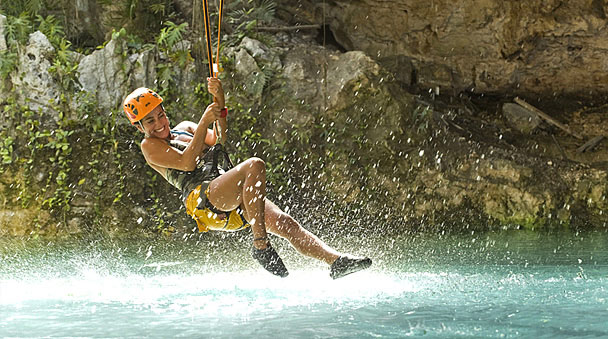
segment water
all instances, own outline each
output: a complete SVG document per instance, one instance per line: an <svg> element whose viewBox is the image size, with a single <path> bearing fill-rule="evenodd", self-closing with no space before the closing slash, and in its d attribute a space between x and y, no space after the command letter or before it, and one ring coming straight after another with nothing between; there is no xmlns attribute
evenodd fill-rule
<svg viewBox="0 0 608 339"><path fill-rule="evenodd" d="M206 235L199 239L74 240L53 242L38 240L0 239L0 337L92 337L283 338L353 338L426 336L431 337L608 337L608 235L603 232L539 234L520 231L459 235L432 234L358 239L355 235L344 242L375 259L373 268L333 282L325 266L299 256L279 241L274 240L292 273L285 279L276 278L258 268L248 255L247 237Z"/></svg>

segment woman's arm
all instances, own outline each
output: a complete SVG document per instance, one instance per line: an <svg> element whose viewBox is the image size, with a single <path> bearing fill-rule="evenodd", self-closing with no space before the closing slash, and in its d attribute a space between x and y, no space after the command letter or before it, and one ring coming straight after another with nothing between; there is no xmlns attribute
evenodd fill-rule
<svg viewBox="0 0 608 339"><path fill-rule="evenodd" d="M194 134L197 128L197 124L193 122L189 121L184 121L176 125L174 129L188 132L192 134ZM213 129L208 128L205 140L205 144L208 146L212 146L215 144L216 138L215 134Z"/></svg>
<svg viewBox="0 0 608 339"><path fill-rule="evenodd" d="M214 102L217 103L220 109L225 107L225 98L223 89L221 82L218 78L207 78L208 84L208 90L214 97ZM194 134L198 126L192 122L185 121L179 124L174 128L180 129ZM227 127L227 121L226 117L220 117L217 121L219 122L219 126L222 137L221 143L224 143L227 139L226 135ZM206 137L205 142L208 146L213 146L217 140L217 136L214 129L209 129Z"/></svg>
<svg viewBox="0 0 608 339"><path fill-rule="evenodd" d="M219 104L213 103L207 107L207 108L196 127L192 140L183 152L169 146L165 140L154 138L145 138L141 145L142 151L147 162L153 165L168 168L173 168L186 171L193 171L196 167L198 158L202 152L205 146L205 140L207 137L207 127L215 120L219 119L221 114Z"/></svg>

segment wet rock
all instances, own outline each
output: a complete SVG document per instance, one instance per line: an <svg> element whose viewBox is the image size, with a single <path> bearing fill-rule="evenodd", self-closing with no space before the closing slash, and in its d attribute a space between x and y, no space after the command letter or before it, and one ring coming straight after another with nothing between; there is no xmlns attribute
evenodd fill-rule
<svg viewBox="0 0 608 339"><path fill-rule="evenodd" d="M76 217L71 219L67 221L67 227L63 228L61 232L66 232L69 234L77 234L82 233L84 220L80 217Z"/></svg>
<svg viewBox="0 0 608 339"><path fill-rule="evenodd" d="M290 50L285 57L283 76L295 80L287 83L283 89L290 99L298 103L304 103L317 112L341 110L352 104L352 100L359 89L363 89L362 93L367 90L372 82L379 74L380 66L363 52L332 53L303 46Z"/></svg>
<svg viewBox="0 0 608 339"><path fill-rule="evenodd" d="M549 219L568 224L573 217L600 225L608 220L602 213L608 207L605 200L607 192L605 171L595 172L550 158L533 159L502 139L502 131L487 120L478 128L479 117L450 118L467 114L465 109L447 113L430 106L418 111L424 96L415 96L403 90L404 85L416 83L430 88L469 85L489 91L514 85L528 72L519 56L526 57L515 45L491 46L513 53L497 60L495 50L484 50L484 62L471 54L487 45L493 36L475 32L500 23L491 16L473 26L462 18L480 19L476 9L467 15L468 5L442 4L453 9L455 22L441 28L420 13L433 14L420 2L413 13L409 4L387 3L382 5L406 8L395 16L400 19L416 16L405 30L397 21L379 36L386 48L374 52L354 51L342 53L292 39L285 39L289 46L269 48L258 40L244 39L240 46L225 49L227 55L235 60L234 67L226 72L229 99L256 110L258 121L271 122L258 130L264 139L279 145L290 143L294 153L313 160L289 159L314 169L305 184L307 191L311 180L323 188L312 195L337 197L342 212L359 203L363 209L384 219L390 213L417 226L422 220L434 225L441 224L441 215L461 229L469 227L467 216L474 215L505 225L513 223L538 228ZM151 187L140 183L145 163L139 153L130 160L110 158L111 149L107 156L98 159L107 166L99 177L104 185L90 187L91 202L83 201L83 196L73 196L67 229L72 232L95 213L104 217L103 221L94 221L110 229L155 229L157 207L151 208ZM110 41L104 48L82 58L79 67L81 81L86 91L97 98L101 112L120 109L121 100L128 91L140 86L156 87L158 64L172 64L171 56L149 51L127 56L124 41ZM335 21L330 24L344 46L351 48L365 43L359 37L375 32L366 22L358 27L361 13L352 13L352 27L339 27L343 17L333 13ZM192 62L183 66L171 65L175 93L187 104L194 102L188 94L199 81ZM179 198L166 183L158 185L154 183L154 196L167 198L158 209L177 212ZM82 166L84 179L92 145L85 141L76 143L86 151L72 155L74 169ZM530 57L530 69L538 69L537 60L544 60L541 47ZM119 181L124 180L123 202L113 203ZM511 121L526 120L507 106L504 111ZM0 228L18 219L0 212ZM355 3L333 2L349 10L368 3L361 1ZM48 178L32 171L32 183L45 184ZM374 17L388 8L375 6L368 15ZM192 228L192 221L182 212L174 214L186 218L185 228ZM489 1L480 8L508 6ZM561 6L549 7L542 12L549 16ZM445 8L439 7L439 23L444 21ZM45 232L52 232L58 223L55 219ZM118 139L114 147L119 152L124 140ZM534 130L524 121L521 131ZM461 33L467 27L473 27L473 34ZM410 38L392 45L397 37ZM176 50L188 48L185 40ZM115 130L120 139L122 125ZM523 49L534 42L525 40ZM17 203L5 198L3 204ZM367 45L373 51L375 42ZM129 151L138 151L135 144ZM492 9L482 13L494 14Z"/></svg>
<svg viewBox="0 0 608 339"><path fill-rule="evenodd" d="M453 79L452 70L445 65L439 65L428 63L420 63L417 67L417 85L425 90L429 90L429 89L439 95L441 88L453 88Z"/></svg>
<svg viewBox="0 0 608 339"><path fill-rule="evenodd" d="M303 109L304 104L308 107L309 112L320 113L324 108L325 102L331 95L323 92L321 85L325 80L323 76L323 70L327 68L328 58L338 58L338 56L332 53L324 54L323 50L318 48L302 46L296 46L288 51L283 58L284 62L282 74L286 79L293 79L293 81L284 81L281 85L281 91L285 99L283 102L286 108L283 118L287 121L292 121L297 124L304 124L311 118L310 114L300 114L297 112Z"/></svg>
<svg viewBox="0 0 608 339"><path fill-rule="evenodd" d="M412 85L414 78L414 67L410 58L404 55L395 55L382 58L379 61L379 63L394 75L396 81L399 82L402 87L408 87Z"/></svg>
<svg viewBox="0 0 608 339"><path fill-rule="evenodd" d="M526 134L531 134L542 122L541 118L536 114L517 104L511 103L505 103L502 107L503 114L509 124L514 128L520 132Z"/></svg>
<svg viewBox="0 0 608 339"><path fill-rule="evenodd" d="M101 111L109 115L112 110L120 110L123 98L131 91L138 87L148 87L158 90L156 66L157 66L157 58L152 49L129 55L125 55L126 43L119 38L112 40L103 48L83 57L78 64L79 80L83 90L94 96L97 101ZM183 79L179 75L191 73L192 69L188 68L176 73L176 79ZM125 119L119 119L118 123L126 123ZM196 77L194 73L190 77Z"/></svg>
<svg viewBox="0 0 608 339"><path fill-rule="evenodd" d="M363 52L355 51L336 55L328 59L327 93L328 105L327 110L340 110L350 105L352 99L360 88L365 89L371 85L373 79L379 74L380 66L372 59Z"/></svg>

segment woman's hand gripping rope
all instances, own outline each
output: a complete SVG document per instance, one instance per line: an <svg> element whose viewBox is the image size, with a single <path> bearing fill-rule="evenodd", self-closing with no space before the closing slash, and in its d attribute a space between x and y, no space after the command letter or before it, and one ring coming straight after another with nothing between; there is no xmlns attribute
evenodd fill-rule
<svg viewBox="0 0 608 339"><path fill-rule="evenodd" d="M209 93L213 95L214 99L215 102L219 104L220 108L224 108L225 104L224 92L222 86L221 81L217 78L213 77L209 77L207 78L208 84L208 89Z"/></svg>
<svg viewBox="0 0 608 339"><path fill-rule="evenodd" d="M208 125L221 118L221 109L219 104L215 102L207 106L207 107L201 119L203 120L206 125Z"/></svg>

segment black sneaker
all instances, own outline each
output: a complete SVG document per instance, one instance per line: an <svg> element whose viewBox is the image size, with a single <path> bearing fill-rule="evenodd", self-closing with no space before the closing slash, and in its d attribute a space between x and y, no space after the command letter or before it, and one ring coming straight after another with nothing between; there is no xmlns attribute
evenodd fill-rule
<svg viewBox="0 0 608 339"><path fill-rule="evenodd" d="M347 275L370 267L372 263L371 258L355 258L347 256L341 256L330 266L330 278L337 279L343 277Z"/></svg>
<svg viewBox="0 0 608 339"><path fill-rule="evenodd" d="M289 273L285 266L283 262L276 251L268 244L267 248L263 249L258 249L253 246L252 253L252 257L258 261L266 270L275 275L282 277L287 277Z"/></svg>

